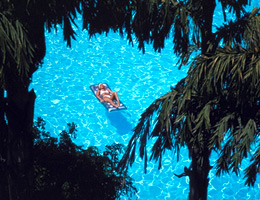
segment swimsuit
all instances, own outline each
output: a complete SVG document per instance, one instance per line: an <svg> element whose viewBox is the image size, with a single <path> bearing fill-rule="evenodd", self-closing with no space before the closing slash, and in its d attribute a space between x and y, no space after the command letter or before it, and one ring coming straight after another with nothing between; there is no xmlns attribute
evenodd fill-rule
<svg viewBox="0 0 260 200"><path fill-rule="evenodd" d="M110 98L111 96L108 90L107 89L105 90L100 90L100 95L104 98L105 97ZM109 93L104 95L103 96L104 93Z"/></svg>

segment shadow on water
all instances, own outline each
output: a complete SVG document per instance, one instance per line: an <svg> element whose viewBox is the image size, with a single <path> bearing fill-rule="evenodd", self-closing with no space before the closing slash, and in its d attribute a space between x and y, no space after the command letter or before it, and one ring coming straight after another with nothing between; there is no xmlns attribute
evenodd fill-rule
<svg viewBox="0 0 260 200"><path fill-rule="evenodd" d="M132 124L129 122L128 121L126 117L119 111L115 111L113 112L106 112L107 117L110 121L112 126L114 126L117 130L117 132L121 135L127 134L127 133L133 129Z"/></svg>

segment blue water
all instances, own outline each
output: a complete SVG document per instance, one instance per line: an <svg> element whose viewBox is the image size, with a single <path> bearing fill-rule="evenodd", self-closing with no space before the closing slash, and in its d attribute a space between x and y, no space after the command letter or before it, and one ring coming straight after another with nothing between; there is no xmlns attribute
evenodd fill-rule
<svg viewBox="0 0 260 200"><path fill-rule="evenodd" d="M154 52L151 46L147 46L145 55L138 51L137 46L129 46L125 38L121 38L118 34L98 35L94 38L89 39L87 32L81 30L81 20L80 15L78 20L79 28L73 27L77 34L77 41L72 41L72 48L67 48L63 39L62 30L58 28L57 32L46 33L47 51L43 66L33 75L33 81L31 87L35 89L37 97L35 108L35 118L42 116L47 123L47 129L55 135L65 128L68 122L76 122L78 131L76 142L86 147L94 145L103 150L105 145L109 145L115 142L127 145L133 130L141 115L152 102L169 91L181 78L185 77L188 67L183 67L180 71L176 65L177 59L173 53L171 41L167 41L166 46L160 54ZM173 175L182 173L184 166L188 167L190 162L186 151L183 151L179 163L172 152L165 152L162 170L157 170L158 165L152 162L148 164L147 174L144 174L143 161L138 157L129 172L134 179L138 192L132 199L151 200L158 200L167 199L182 200L187 199L189 190L189 178L180 179ZM238 176L231 174L219 178L214 176L215 171L210 171L210 184L208 190L209 199L260 199L260 184L258 179L254 188L249 188L244 185L243 173ZM101 82L107 82L113 90L117 91L121 100L125 103L128 109L124 111L108 113L93 95L89 86ZM215 25L222 19L219 15L220 10L216 11ZM213 155L212 164L216 155Z"/></svg>

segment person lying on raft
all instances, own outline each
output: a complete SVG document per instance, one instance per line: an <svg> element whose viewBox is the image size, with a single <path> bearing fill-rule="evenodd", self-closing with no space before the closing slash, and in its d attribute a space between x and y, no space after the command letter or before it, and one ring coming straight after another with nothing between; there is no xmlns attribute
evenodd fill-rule
<svg viewBox="0 0 260 200"><path fill-rule="evenodd" d="M120 100L119 100L117 92L114 92L109 89L110 88L105 88L104 84L100 83L98 86L98 91L96 93L97 98L101 101L99 102L107 102L109 103L113 106L117 108L120 106ZM118 101L117 102L117 104L114 103L114 100Z"/></svg>

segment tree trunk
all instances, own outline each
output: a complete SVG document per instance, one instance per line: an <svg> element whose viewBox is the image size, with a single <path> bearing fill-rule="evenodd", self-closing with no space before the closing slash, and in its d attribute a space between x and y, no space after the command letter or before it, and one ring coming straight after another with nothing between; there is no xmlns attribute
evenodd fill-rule
<svg viewBox="0 0 260 200"><path fill-rule="evenodd" d="M209 48L208 50L209 44L214 44L214 40L212 32L212 28L214 12L216 5L216 4L215 0L208 0L206 1L202 1L203 7L203 17L201 25L201 38L202 36L201 50L202 54L208 55L206 54L212 52L216 51L215 50L214 48L209 50Z"/></svg>
<svg viewBox="0 0 260 200"><path fill-rule="evenodd" d="M1 199L8 199L7 188L6 169L6 147L7 131L7 127L5 119L5 110L6 102L4 96L4 91L1 87L0 89L0 178L0 195Z"/></svg>
<svg viewBox="0 0 260 200"><path fill-rule="evenodd" d="M211 168L209 160L210 152L208 148L204 148L203 152L197 148L193 148L192 151L192 161L190 169L185 169L187 170L186 174L189 176L190 180L190 187L189 200L206 200L207 198L207 192L209 180L208 177L209 171Z"/></svg>
<svg viewBox="0 0 260 200"><path fill-rule="evenodd" d="M32 74L37 70L38 66L45 55L45 50L44 21L41 13L37 12L37 7L35 10L31 9L29 15L26 15L27 4L26 1L15 1L16 15L28 30L28 37L34 49L33 63L31 65L28 74L19 74L15 62L6 72L6 89L7 93L5 114L6 118L6 128L5 132L6 138L6 173L9 197L9 200L28 200L32 199L33 183L33 137L32 130L34 110L34 105L36 96L33 90L29 92L28 90ZM3 115L0 110L0 123Z"/></svg>
<svg viewBox="0 0 260 200"><path fill-rule="evenodd" d="M24 84L23 82L18 80L14 83L10 84L7 90L7 96L6 117L8 125L7 132L7 147L6 164L7 178L9 194L9 200L29 200L31 199L33 184L33 158L32 154L33 140L32 132L33 118L34 104L36 96L33 90L28 92L28 84Z"/></svg>

